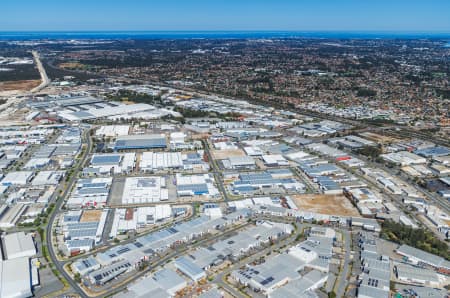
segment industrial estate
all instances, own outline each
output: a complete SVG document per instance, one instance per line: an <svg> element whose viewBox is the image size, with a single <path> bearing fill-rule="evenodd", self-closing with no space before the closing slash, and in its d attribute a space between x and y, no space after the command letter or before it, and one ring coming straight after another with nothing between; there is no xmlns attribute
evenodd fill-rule
<svg viewBox="0 0 450 298"><path fill-rule="evenodd" d="M0 84L0 204L1 253L0 264L0 297L197 297L201 298L244 297L296 298L333 297L381 298L388 297L448 297L450 281L450 143L448 128L438 114L405 125L409 110L400 115L391 107L373 106L366 108L339 107L310 100L303 103L271 99L256 101L258 91L251 96L232 96L180 81L140 79L131 66L120 68L84 68L73 58L97 55L90 47L109 45L116 41L3 41L9 56L0 57L0 66L33 69L41 75L34 83ZM329 73L302 70L296 76L330 78ZM53 59L56 54L68 59L62 64ZM448 109L448 99L439 98L441 107ZM58 52L60 45L69 48L71 52ZM395 117L387 119L387 110ZM441 89L448 88L448 79Z"/></svg>

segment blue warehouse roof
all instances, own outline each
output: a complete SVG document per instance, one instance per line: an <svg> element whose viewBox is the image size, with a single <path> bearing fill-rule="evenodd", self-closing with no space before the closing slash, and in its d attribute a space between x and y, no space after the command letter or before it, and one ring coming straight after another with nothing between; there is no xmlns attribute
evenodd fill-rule
<svg viewBox="0 0 450 298"><path fill-rule="evenodd" d="M135 139L121 140L117 140L114 147L115 150L138 149L166 148L166 142L165 138L154 138L150 139Z"/></svg>
<svg viewBox="0 0 450 298"><path fill-rule="evenodd" d="M121 156L119 155L96 155L92 158L91 163L93 165L102 165L106 164L107 165L113 164L117 164L120 162L121 158Z"/></svg>
<svg viewBox="0 0 450 298"><path fill-rule="evenodd" d="M440 146L436 146L438 147L433 147L429 148L421 149L414 151L414 153L420 155L424 157L433 157L450 155L450 149L446 147Z"/></svg>
<svg viewBox="0 0 450 298"><path fill-rule="evenodd" d="M203 183L204 184L196 184L182 185L178 185L177 188L178 191L191 191L195 194L203 194L208 193L208 189L207 184Z"/></svg>

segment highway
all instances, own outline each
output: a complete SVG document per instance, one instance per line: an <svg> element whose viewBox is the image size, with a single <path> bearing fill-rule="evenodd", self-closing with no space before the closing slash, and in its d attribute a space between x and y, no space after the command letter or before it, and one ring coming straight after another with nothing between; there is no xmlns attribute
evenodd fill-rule
<svg viewBox="0 0 450 298"><path fill-rule="evenodd" d="M47 75L42 63L40 59L39 53L36 51L32 51L32 54L39 72L41 77L41 84L34 88L29 92L34 93L36 93L40 91L49 85L50 81L50 80Z"/></svg>
<svg viewBox="0 0 450 298"><path fill-rule="evenodd" d="M55 265L56 269L76 292L83 298L87 297L79 286L69 275L63 268L64 263L58 260L52 241L52 233L54 221L57 215L60 211L61 207L68 196L76 181L78 172L83 166L88 158L90 152L91 152L93 144L90 135L90 129L84 131L82 136L83 142L87 145L79 162L75 168L75 170L69 181L68 181L61 197L55 201L55 209L51 214L49 219L48 224L45 228L46 242L47 249L52 263Z"/></svg>

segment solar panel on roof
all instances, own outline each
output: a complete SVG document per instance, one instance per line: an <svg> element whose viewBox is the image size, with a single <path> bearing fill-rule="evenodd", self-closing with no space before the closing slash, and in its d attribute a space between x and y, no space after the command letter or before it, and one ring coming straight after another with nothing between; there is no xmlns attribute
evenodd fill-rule
<svg viewBox="0 0 450 298"><path fill-rule="evenodd" d="M272 277L270 277L266 279L261 282L262 285L265 285L273 281L275 279Z"/></svg>
<svg viewBox="0 0 450 298"><path fill-rule="evenodd" d="M143 251L145 254L153 254L154 252L154 250L150 248Z"/></svg>
<svg viewBox="0 0 450 298"><path fill-rule="evenodd" d="M84 183L81 185L85 188L103 188L107 186L107 184L103 182L98 182L100 183Z"/></svg>
<svg viewBox="0 0 450 298"><path fill-rule="evenodd" d="M122 254L131 250L129 249L131 248L125 247L117 251L118 254Z"/></svg>

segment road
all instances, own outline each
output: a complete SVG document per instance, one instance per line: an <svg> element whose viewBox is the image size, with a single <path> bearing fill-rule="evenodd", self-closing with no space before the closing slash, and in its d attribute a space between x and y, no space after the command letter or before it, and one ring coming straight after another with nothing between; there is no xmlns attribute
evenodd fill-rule
<svg viewBox="0 0 450 298"><path fill-rule="evenodd" d="M268 252L274 253L272 252L279 249L283 246L289 247L296 241L296 237L302 232L305 226L301 224L296 223L297 231L295 234L281 241L275 245L264 249L261 251L254 254L249 257L243 259L217 274L212 282L217 284L224 288L227 291L236 297L244 297L244 295L228 284L225 280L226 276L231 272L245 265L253 262L263 256L266 256Z"/></svg>
<svg viewBox="0 0 450 298"><path fill-rule="evenodd" d="M50 80L47 75L42 63L40 59L39 53L36 51L32 51L32 54L41 77L41 84L34 88L29 92L34 93L36 93L40 91L50 84Z"/></svg>
<svg viewBox="0 0 450 298"><path fill-rule="evenodd" d="M204 149L212 166L213 174L215 178L217 186L222 193L225 202L228 202L229 200L228 194L224 186L223 186L221 174L223 172L218 168L215 160L213 160L211 152L207 141L204 141Z"/></svg>
<svg viewBox="0 0 450 298"><path fill-rule="evenodd" d="M336 297L344 297L344 295L348 280L350 259L351 249L351 241L352 241L350 232L342 229L340 231L342 234L345 252L345 256L343 262L343 267L339 274L339 275L336 281Z"/></svg>
<svg viewBox="0 0 450 298"><path fill-rule="evenodd" d="M100 293L97 295L88 296L97 298L110 296L114 294L118 293L126 289L129 285L129 284L143 276L148 273L148 272L165 264L170 260L194 248L201 246L219 239L228 235L232 235L237 231L249 225L249 222L241 225L234 227L229 230L219 233L211 237L200 240L193 244L179 247L169 254L159 258L155 263L150 264L148 268L142 272L138 272L131 278L122 282L122 284L116 287L109 287L109 289ZM82 297L87 297L86 295Z"/></svg>
<svg viewBox="0 0 450 298"><path fill-rule="evenodd" d="M82 138L87 145L79 162L75 168L74 174L70 178L70 180L66 183L66 187L61 197L56 200L54 212L52 212L49 219L48 224L45 229L46 240L46 244L47 248L51 261L55 266L57 270L69 284L82 298L87 297L77 283L66 272L63 267L64 263L58 260L52 241L52 229L56 216L60 211L62 205L72 189L77 178L77 175L79 171L83 166L88 158L90 152L91 152L93 144L90 135L90 129L88 129L83 132Z"/></svg>

